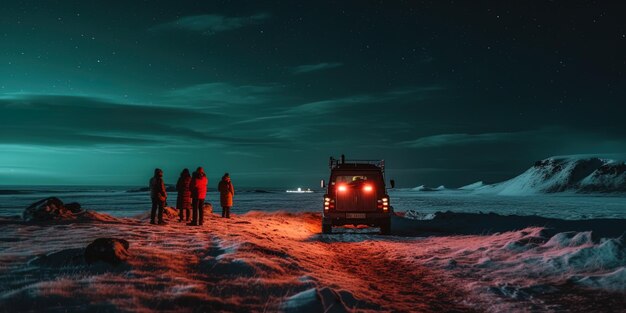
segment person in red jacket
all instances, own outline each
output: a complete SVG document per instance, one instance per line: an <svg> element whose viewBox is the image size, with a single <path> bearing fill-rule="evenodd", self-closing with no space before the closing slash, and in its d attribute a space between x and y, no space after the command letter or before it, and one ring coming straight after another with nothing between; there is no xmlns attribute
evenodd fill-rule
<svg viewBox="0 0 626 313"><path fill-rule="evenodd" d="M192 221L187 225L194 226L203 225L204 202L206 196L208 180L204 171L202 167L198 167L191 179L190 185L192 201Z"/></svg>
<svg viewBox="0 0 626 313"><path fill-rule="evenodd" d="M191 176L189 171L186 167L181 173L179 178L177 182L176 188L178 193L176 206L179 211L179 221L185 221L189 222L191 218L191 209L192 205L190 185L191 180Z"/></svg>
<svg viewBox="0 0 626 313"><path fill-rule="evenodd" d="M222 217L230 218L230 209L233 205L234 188L230 178L229 173L225 173L222 178L218 185L218 189L220 193L220 203L222 207Z"/></svg>
<svg viewBox="0 0 626 313"><path fill-rule="evenodd" d="M158 214L158 224L166 224L163 220L163 212L167 195L166 190L163 179L163 171L157 167L154 171L154 176L150 179L149 183L151 200L152 200L151 218L150 224L155 224L155 218Z"/></svg>

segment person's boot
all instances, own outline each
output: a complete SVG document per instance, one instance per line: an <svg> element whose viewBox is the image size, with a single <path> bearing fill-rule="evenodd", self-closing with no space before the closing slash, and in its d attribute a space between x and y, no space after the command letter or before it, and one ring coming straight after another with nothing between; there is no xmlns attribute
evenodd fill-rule
<svg viewBox="0 0 626 313"><path fill-rule="evenodd" d="M154 220L152 220L151 219L150 224L156 224Z"/></svg>
<svg viewBox="0 0 626 313"><path fill-rule="evenodd" d="M166 222L162 220L161 220L157 223L160 225L167 225L167 222Z"/></svg>

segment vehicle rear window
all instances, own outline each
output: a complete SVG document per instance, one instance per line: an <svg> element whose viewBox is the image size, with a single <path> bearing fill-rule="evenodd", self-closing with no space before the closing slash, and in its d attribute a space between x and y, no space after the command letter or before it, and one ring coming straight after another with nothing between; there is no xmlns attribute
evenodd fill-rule
<svg viewBox="0 0 626 313"><path fill-rule="evenodd" d="M368 181L376 182L378 176L372 175L346 175L342 176L336 176L334 182L338 184L341 183L346 183L346 184L363 182Z"/></svg>

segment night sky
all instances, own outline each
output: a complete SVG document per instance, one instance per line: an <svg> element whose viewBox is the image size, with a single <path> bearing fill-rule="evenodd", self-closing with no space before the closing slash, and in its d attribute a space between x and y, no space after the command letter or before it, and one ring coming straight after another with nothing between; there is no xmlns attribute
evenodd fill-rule
<svg viewBox="0 0 626 313"><path fill-rule="evenodd" d="M344 153L350 158L384 158L388 166L388 178L395 178L399 186L437 185L457 186L480 180L492 182L512 177L538 160L554 155L591 154L621 157L626 153L626 7L618 1L482 1L352 1L327 3L320 1L241 2L219 1L3 1L0 7L0 184L59 184L118 185L146 185L154 167L164 168L166 183L175 182L182 168L204 166L213 184L228 170L236 186L261 186L314 187L328 175L328 156Z"/></svg>

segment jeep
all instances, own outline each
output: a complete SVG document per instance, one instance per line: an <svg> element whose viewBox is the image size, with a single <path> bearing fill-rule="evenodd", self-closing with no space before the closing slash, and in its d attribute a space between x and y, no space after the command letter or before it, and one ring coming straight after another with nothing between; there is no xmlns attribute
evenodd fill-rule
<svg viewBox="0 0 626 313"><path fill-rule="evenodd" d="M327 186L324 180L321 181L321 187L326 189L324 201L322 220L322 233L332 233L332 226L355 225L366 225L380 228L381 234L389 234L391 226L391 217L393 209L390 205L390 200L386 190L384 174L384 160L346 160L343 154L340 160L330 157L329 165L330 171L330 176ZM394 187L395 183L392 179L389 184Z"/></svg>

